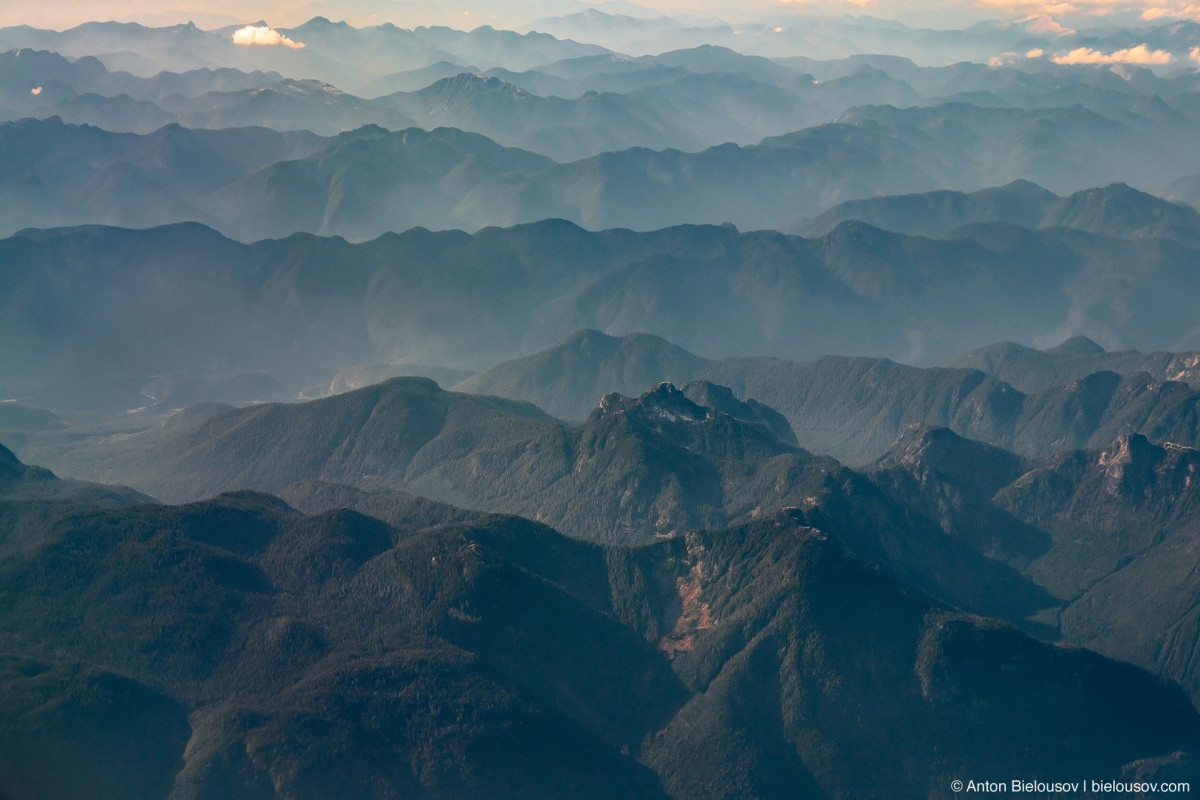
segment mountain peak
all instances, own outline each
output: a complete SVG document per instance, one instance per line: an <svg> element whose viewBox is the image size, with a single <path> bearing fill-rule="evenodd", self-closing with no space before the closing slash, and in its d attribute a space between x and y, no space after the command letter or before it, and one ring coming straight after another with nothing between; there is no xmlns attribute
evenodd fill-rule
<svg viewBox="0 0 1200 800"><path fill-rule="evenodd" d="M1099 461L1100 465L1119 464L1129 464L1162 452L1162 449L1150 443L1146 437L1139 433L1126 433L1118 436L1110 447L1100 454Z"/></svg>
<svg viewBox="0 0 1200 800"><path fill-rule="evenodd" d="M704 380L689 382L683 389L684 395L701 406L718 411L740 420L764 426L780 439L794 446L798 446L798 441L793 430L785 417L773 408L752 399L744 401L738 399L730 388Z"/></svg>
<svg viewBox="0 0 1200 800"><path fill-rule="evenodd" d="M584 328L573 331L554 347L573 350L582 350L592 352L609 352L619 347L622 338L609 335L599 330L591 328Z"/></svg>
<svg viewBox="0 0 1200 800"><path fill-rule="evenodd" d="M651 412L656 416L674 422L700 422L708 418L709 412L705 407L695 402L671 382L663 382L632 402L629 408L640 408Z"/></svg>
<svg viewBox="0 0 1200 800"><path fill-rule="evenodd" d="M2 444L0 444L0 476L14 476L22 472L24 468L23 464L14 453Z"/></svg>
<svg viewBox="0 0 1200 800"><path fill-rule="evenodd" d="M952 452L968 449L973 450L981 444L964 437L945 427L935 426L915 422L909 426L897 439L884 457L906 464L914 464L926 458L931 454L945 455Z"/></svg>
<svg viewBox="0 0 1200 800"><path fill-rule="evenodd" d="M317 15L294 30L309 30L323 28L333 28L348 29L351 27L347 22L343 21L333 22L329 18Z"/></svg>
<svg viewBox="0 0 1200 800"><path fill-rule="evenodd" d="M1041 227L1067 227L1086 231L1095 235L1125 238L1161 238L1172 239L1194 246L1197 242L1196 226L1200 223L1200 213L1191 207L1177 204L1138 190L1123 183L1114 183L1107 186L1082 190L1063 199L1048 211L1042 222Z"/></svg>
<svg viewBox="0 0 1200 800"><path fill-rule="evenodd" d="M523 89L494 76L462 72L457 75L441 79L419 93L421 94L443 97L448 99L481 94L498 97L524 98L532 96Z"/></svg>
<svg viewBox="0 0 1200 800"><path fill-rule="evenodd" d="M1092 355L1100 355L1107 352L1103 347L1093 340L1085 336L1080 335L1071 337L1054 347L1047 349L1046 353L1087 356Z"/></svg>
<svg viewBox="0 0 1200 800"><path fill-rule="evenodd" d="M1140 496L1159 481L1158 468L1168 454L1166 448L1151 443L1144 435L1136 433L1126 433L1117 437L1109 448L1101 452L1096 463L1103 470L1108 491L1124 493L1134 497Z"/></svg>
<svg viewBox="0 0 1200 800"><path fill-rule="evenodd" d="M875 463L875 470L898 469L920 476L932 473L975 495L989 496L1025 471L1025 461L1016 455L999 447L963 437L947 428L914 423L900 436L886 454Z"/></svg>
<svg viewBox="0 0 1200 800"><path fill-rule="evenodd" d="M677 456L686 460L703 453L710 457L729 458L741 461L772 457L786 453L808 455L796 444L796 438L785 418L775 410L753 400L741 401L727 387L697 380L681 390L672 382L663 382L636 398L614 393L607 394L585 424L585 429L595 432L621 429L639 439L655 441L654 450L665 452L661 447L676 448Z"/></svg>
<svg viewBox="0 0 1200 800"><path fill-rule="evenodd" d="M1123 477L1131 468L1150 469L1166 454L1166 449L1150 442L1147 437L1139 433L1125 433L1118 436L1109 447L1101 452L1098 458L1098 463L1112 477Z"/></svg>

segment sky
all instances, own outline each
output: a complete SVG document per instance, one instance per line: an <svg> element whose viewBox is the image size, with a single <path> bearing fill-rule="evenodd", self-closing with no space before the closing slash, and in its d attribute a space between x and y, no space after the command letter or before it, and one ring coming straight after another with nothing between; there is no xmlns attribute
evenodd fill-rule
<svg viewBox="0 0 1200 800"><path fill-rule="evenodd" d="M461 0L202 0L0 0L0 25L28 25L61 29L92 20L138 21L149 24L171 24L191 20L206 28L263 20L286 28L318 15L362 25L389 21L404 27L437 23L467 29L486 23L499 27L517 28L539 18L597 6L605 10L642 16L660 13L715 17L735 22L751 18L798 12L869 14L923 27L955 28L985 19L1013 20L1035 18L1050 26L1076 27L1090 24L1148 22L1174 18L1200 20L1200 0L1071 0L1062 3L1031 0L783 0L730 4L728 0L617 0L589 3L578 0L507 0L500 2Z"/></svg>

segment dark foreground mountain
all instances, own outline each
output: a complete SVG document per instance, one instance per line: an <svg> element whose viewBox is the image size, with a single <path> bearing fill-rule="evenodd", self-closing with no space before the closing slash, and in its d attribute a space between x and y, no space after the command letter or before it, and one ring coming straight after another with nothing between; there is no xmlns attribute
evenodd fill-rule
<svg viewBox="0 0 1200 800"><path fill-rule="evenodd" d="M1179 381L1200 389L1200 353L1186 353L1122 351L1109 352L1087 337L1074 337L1055 347L1039 350L1010 342L997 343L962 355L949 364L953 367L979 369L1026 392L1046 391L1056 385L1083 378L1095 372L1108 371L1128 376L1143 372L1157 381Z"/></svg>
<svg viewBox="0 0 1200 800"><path fill-rule="evenodd" d="M1101 779L1195 779L1192 755L1200 744L1200 718L1178 689L1091 653L1039 643L1004 625L939 605L850 555L838 539L788 513L738 528L677 537L641 549L605 548L566 539L547 527L512 517L430 528L417 520L399 527L345 509L307 517L269 496L241 492L188 506L99 511L67 506L0 552L0 595L8 612L0 620L0 791L11 800L75 798L349 797L650 798L953 797L950 782L959 776L1016 774L1050 781L1064 771Z"/></svg>
<svg viewBox="0 0 1200 800"><path fill-rule="evenodd" d="M819 240L727 227L677 227L646 234L623 230L588 232L562 220L468 234L416 229L360 244L302 235L245 246L195 224L136 231L102 228L28 231L0 242L0 261L8 266L0 286L0 377L8 397L55 409L105 394L96 387L122 384L121 410L148 404L137 395L151 380L174 372L195 379L264 372L293 395L355 364L419 364L478 369L550 346L578 328L655 333L691 350L714 355L768 354L797 360L832 353L881 355L914 363L941 363L967 348L1004 340L1033 341L1083 333L1121 349L1183 349L1199 335L1195 315L1200 293L1193 274L1200 252L1165 239L1117 240L1066 229L1035 231L995 224L972 229L956 240L937 241L891 233L859 223L846 223ZM396 200L416 211L463 200L458 190L484 161L463 149L467 134L414 132L428 158L418 163L394 159L389 169L424 171L436 160L428 193ZM333 179L321 169L292 173L287 182L244 185L244 190L287 199L283 220L341 214L361 220L376 212L350 191L331 210L303 189L313 180ZM494 150L501 161L521 151Z"/></svg>
<svg viewBox="0 0 1200 800"><path fill-rule="evenodd" d="M1182 381L1193 375L1191 355L1114 353L1103 358L1089 347L1086 355L1072 355L1085 346L1076 339L1047 354L1032 350L1069 374L1068 363L1084 376L1028 394L984 372L993 362L976 359L977 368L918 368L876 358L825 357L808 363L759 358L704 359L659 338L637 333L617 339L595 331L580 331L546 351L501 365L462 382L460 389L528 401L566 418L579 418L605 391L635 393L654 382L707 380L730 387L740 397L753 397L784 414L802 446L854 465L876 459L913 422L947 427L971 438L988 441L1023 454L1042 455L1065 449L1105 446L1121 432L1140 431L1155 440L1200 447L1200 391ZM1140 370L1156 364L1170 376L1163 380ZM1131 368L1130 374L1085 371L1088 365L1096 369Z"/></svg>
<svg viewBox="0 0 1200 800"><path fill-rule="evenodd" d="M1200 451L1171 444L1155 444L1138 434L1123 434L1103 449L1074 451L1034 460L961 438L946 429L912 429L865 473L888 494L939 524L945 534L995 560L1017 568L1054 598L1054 608L1040 610L1039 618L1053 627L1060 638L1144 667L1181 683L1194 698L1200 698L1200 671L1194 657L1200 583L1196 577L1194 552L1200 545Z"/></svg>

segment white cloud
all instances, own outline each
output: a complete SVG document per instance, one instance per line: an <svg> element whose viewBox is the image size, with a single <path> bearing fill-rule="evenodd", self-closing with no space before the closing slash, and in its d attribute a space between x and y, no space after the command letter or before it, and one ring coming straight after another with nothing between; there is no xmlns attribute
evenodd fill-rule
<svg viewBox="0 0 1200 800"><path fill-rule="evenodd" d="M1016 20L1016 23L1023 25L1033 33L1057 36L1066 36L1074 34L1075 30L1063 25L1047 13L1038 13Z"/></svg>
<svg viewBox="0 0 1200 800"><path fill-rule="evenodd" d="M975 0L971 4L982 9L991 9L999 13L1017 15L1022 13L1037 16L1052 16L1056 18L1071 16L1079 20L1088 17L1104 17L1116 15L1138 15L1147 22L1165 18L1188 19L1200 21L1200 4L1192 0L1070 0L1066 2L1048 2L1044 0Z"/></svg>
<svg viewBox="0 0 1200 800"><path fill-rule="evenodd" d="M243 45L282 46L294 49L304 49L305 44L294 41L268 26L247 26L233 32L232 41L236 44Z"/></svg>
<svg viewBox="0 0 1200 800"><path fill-rule="evenodd" d="M1186 19L1200 21L1200 4L1190 3L1180 3L1170 7L1156 6L1148 8L1142 12L1142 18L1148 21L1164 18Z"/></svg>
<svg viewBox="0 0 1200 800"><path fill-rule="evenodd" d="M1165 65L1175 62L1174 56L1165 50L1151 50L1144 44L1135 47L1121 50L1106 54L1090 48L1083 47L1075 49L1064 55L1056 56L1052 60L1057 64L1122 64Z"/></svg>
<svg viewBox="0 0 1200 800"><path fill-rule="evenodd" d="M1190 59L1195 63L1200 64L1200 45L1192 49L1189 54Z"/></svg>
<svg viewBox="0 0 1200 800"><path fill-rule="evenodd" d="M35 96L37 96L41 94L43 90L43 86L38 86L31 89L30 93ZM1197 49L1200 50L1200 48Z"/></svg>
<svg viewBox="0 0 1200 800"><path fill-rule="evenodd" d="M1042 58L1045 54L1044 50L1040 48L1035 48L1026 52L1025 57L1028 59L1037 59Z"/></svg>

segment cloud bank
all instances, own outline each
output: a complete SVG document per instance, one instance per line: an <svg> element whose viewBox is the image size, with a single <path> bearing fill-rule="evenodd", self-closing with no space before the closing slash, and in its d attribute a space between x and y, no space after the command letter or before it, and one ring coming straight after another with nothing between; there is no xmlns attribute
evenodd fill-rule
<svg viewBox="0 0 1200 800"><path fill-rule="evenodd" d="M1171 7L1153 6L1145 10L1142 14L1142 18L1149 21L1165 18L1176 18L1200 21L1200 4L1184 3Z"/></svg>
<svg viewBox="0 0 1200 800"><path fill-rule="evenodd" d="M293 49L301 49L305 47L304 43L297 42L267 26L247 26L233 32L232 41L236 44L241 45L282 46Z"/></svg>
<svg viewBox="0 0 1200 800"><path fill-rule="evenodd" d="M1108 54L1086 47L1082 47L1072 50L1067 54L1053 57L1053 62L1062 65L1085 64L1121 64L1166 65L1174 62L1174 55L1164 50L1150 50L1147 45L1143 44L1132 48L1118 50Z"/></svg>

